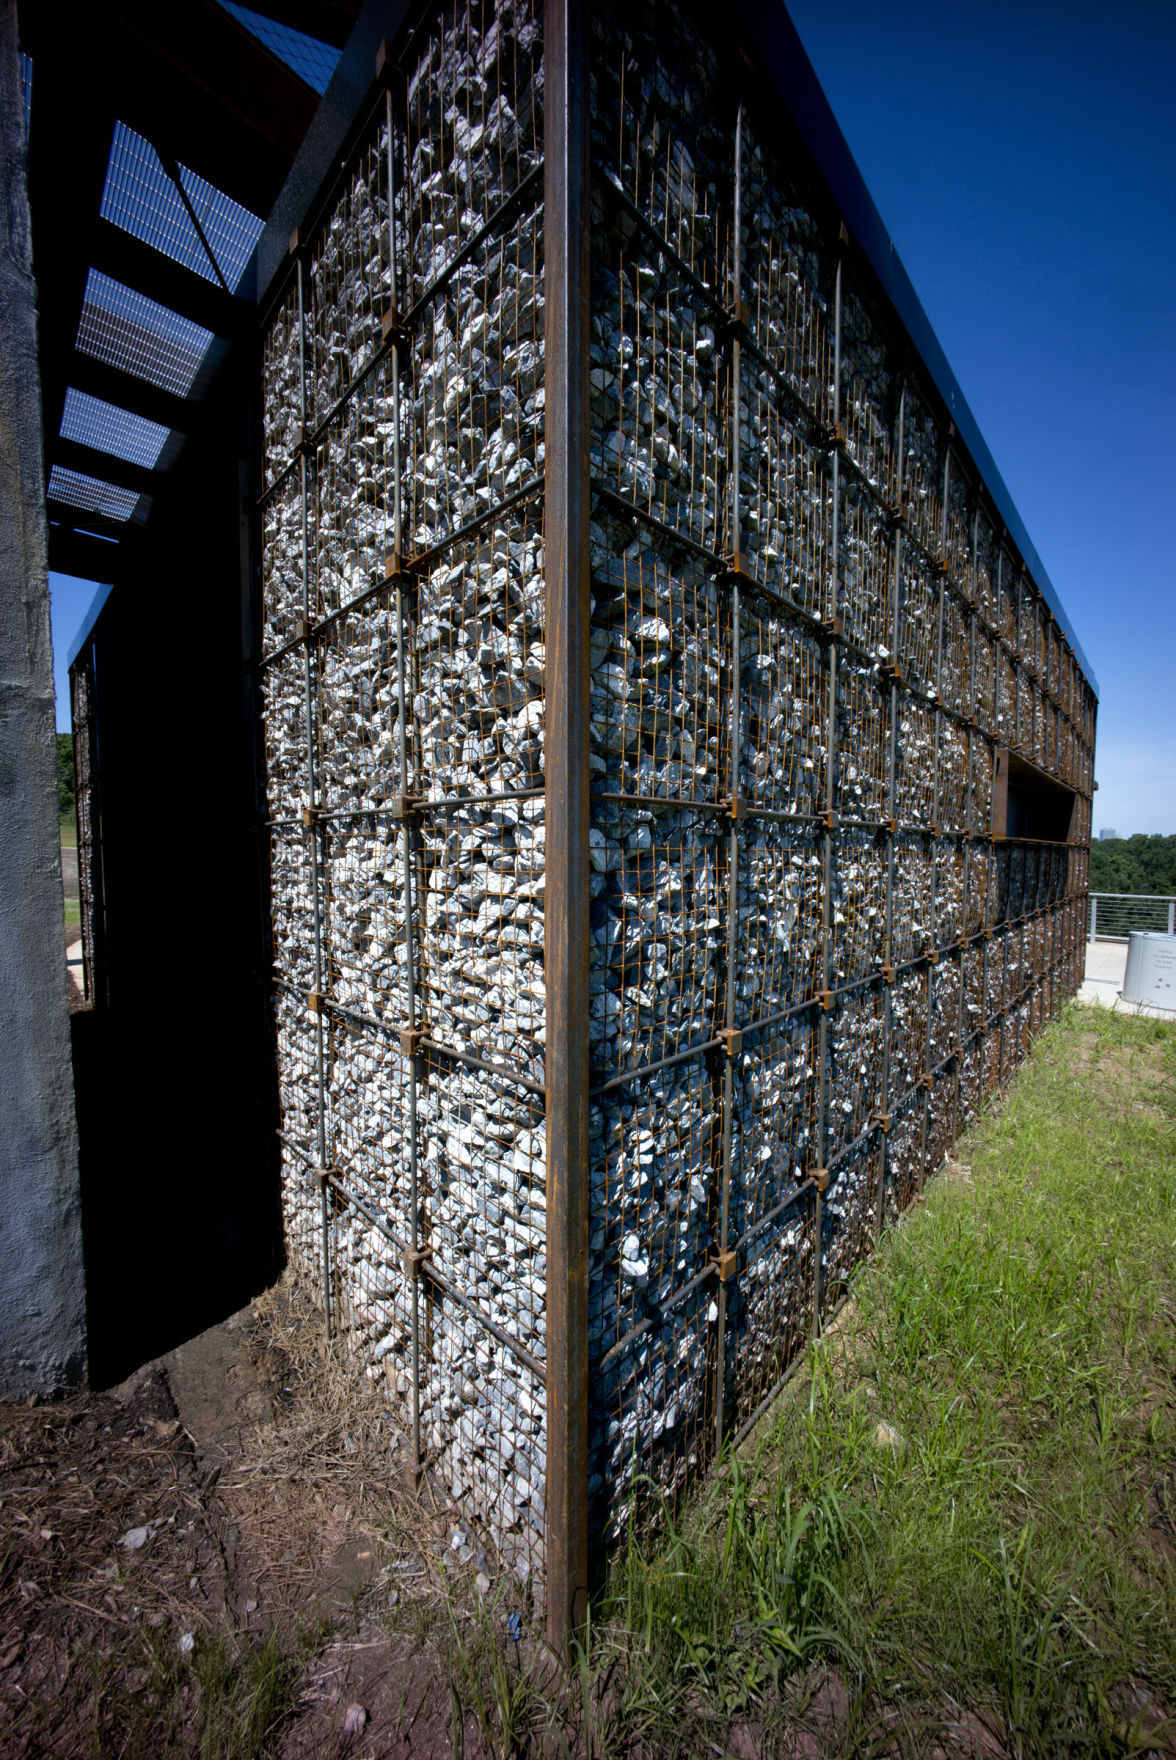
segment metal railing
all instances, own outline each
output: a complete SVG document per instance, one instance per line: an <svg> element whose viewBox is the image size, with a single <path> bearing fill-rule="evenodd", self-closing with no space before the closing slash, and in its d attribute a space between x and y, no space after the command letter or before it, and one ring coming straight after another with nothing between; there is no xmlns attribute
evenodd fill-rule
<svg viewBox="0 0 1176 1760"><path fill-rule="evenodd" d="M1176 897L1170 895L1108 894L1090 893L1089 898L1088 941L1099 939L1127 939L1132 932L1147 931L1176 934Z"/></svg>

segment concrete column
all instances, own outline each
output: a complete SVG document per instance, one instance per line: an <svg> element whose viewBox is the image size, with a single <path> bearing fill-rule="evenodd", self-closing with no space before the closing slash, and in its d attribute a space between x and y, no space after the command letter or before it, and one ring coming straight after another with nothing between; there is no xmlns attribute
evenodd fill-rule
<svg viewBox="0 0 1176 1760"><path fill-rule="evenodd" d="M25 124L15 0L0 0L0 1397L49 1392L81 1377L85 1368L85 1306L77 1142L69 1029L55 771L55 720L49 609L41 415L27 182Z"/></svg>

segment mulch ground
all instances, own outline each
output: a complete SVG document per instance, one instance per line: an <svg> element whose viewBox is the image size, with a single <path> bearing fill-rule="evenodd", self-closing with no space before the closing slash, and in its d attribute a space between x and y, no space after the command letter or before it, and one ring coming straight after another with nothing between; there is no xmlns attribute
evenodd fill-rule
<svg viewBox="0 0 1176 1760"><path fill-rule="evenodd" d="M474 1587L445 1568L450 1513L408 1490L384 1403L317 1345L318 1318L287 1291L279 1291L112 1391L0 1406L0 1757L201 1755L220 1760L272 1755L288 1760L483 1753L478 1721L454 1710L446 1660L455 1631L471 1628Z"/></svg>

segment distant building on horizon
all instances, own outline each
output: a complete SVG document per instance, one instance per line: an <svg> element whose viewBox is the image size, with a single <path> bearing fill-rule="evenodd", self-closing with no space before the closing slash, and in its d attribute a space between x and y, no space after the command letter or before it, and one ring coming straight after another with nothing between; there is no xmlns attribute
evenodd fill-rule
<svg viewBox="0 0 1176 1760"><path fill-rule="evenodd" d="M1098 836L1100 841L1117 838L1119 833L1113 828L1104 828L1099 831Z"/></svg>

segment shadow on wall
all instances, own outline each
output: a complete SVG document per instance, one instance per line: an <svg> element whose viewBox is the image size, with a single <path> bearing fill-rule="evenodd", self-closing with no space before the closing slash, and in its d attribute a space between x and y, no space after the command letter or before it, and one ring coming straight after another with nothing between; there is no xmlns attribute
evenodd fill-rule
<svg viewBox="0 0 1176 1760"><path fill-rule="evenodd" d="M105 981L96 1007L72 1016L91 1381L103 1387L236 1310L274 1279L283 1261L277 1158L277 1111L266 965L266 900L255 817L256 727L242 655L241 586L242 431L247 401L239 364L194 417L183 454L159 490L148 526L127 540L127 554L92 632Z"/></svg>
<svg viewBox="0 0 1176 1760"><path fill-rule="evenodd" d="M72 1016L75 1083L81 1151L81 1191L91 1385L105 1387L239 1309L277 1276L283 1261L278 1187L272 1161L236 1109L231 1093L207 1094L201 1117L184 1117L176 1073L193 1047L162 1008L154 1017L155 1045L136 1027L121 1030L115 1016L82 1010Z"/></svg>

